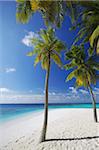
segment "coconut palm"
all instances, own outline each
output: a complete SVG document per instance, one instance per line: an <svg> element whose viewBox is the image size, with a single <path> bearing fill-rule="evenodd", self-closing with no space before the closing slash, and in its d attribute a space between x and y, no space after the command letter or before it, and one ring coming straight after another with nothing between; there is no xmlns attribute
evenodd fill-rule
<svg viewBox="0 0 99 150"><path fill-rule="evenodd" d="M28 23L34 13L38 11L42 14L42 18L43 17L46 24L47 26L50 23L56 25L56 26L60 26L63 20L64 16L64 10L65 10L63 6L64 2L61 0L57 1L51 0L44 1L38 0L17 0L17 4L16 17L18 21L24 23Z"/></svg>
<svg viewBox="0 0 99 150"><path fill-rule="evenodd" d="M71 27L74 29L77 27L81 28L80 29L77 35L77 37L75 41L76 42L81 39L84 39L81 41L85 43L89 41L92 49L88 49L91 55L94 51L94 49L97 53L98 55L99 51L99 11L99 2L97 1L87 1L87 4L86 1L71 1L73 0L68 1L58 0L59 1L49 0L45 1L37 0L17 0L17 9L16 14L17 20L23 23L27 23L35 12L39 11L44 19L47 26L50 23L55 25L56 26L60 27L65 16L65 14L69 15L71 18L72 24L73 22L75 26ZM80 19L80 23L79 21Z"/></svg>
<svg viewBox="0 0 99 150"><path fill-rule="evenodd" d="M94 84L94 85L96 84L97 76L96 71L99 70L99 64L97 64L97 61L96 63L94 59L93 61L93 57L88 57L90 58L86 59L86 55L84 51L84 48L82 48L82 51L80 46L72 46L71 51L70 50L67 54L66 52L66 57L70 62L65 65L65 69L72 69L72 70L67 77L66 81L68 81L72 79L73 78L75 78L76 79L75 84L78 87L84 87L88 89L89 89L89 91L92 97L93 108L94 114L94 119L96 123L97 121L97 116L96 105L94 93L93 93L91 85Z"/></svg>
<svg viewBox="0 0 99 150"><path fill-rule="evenodd" d="M95 50L98 55L99 53L99 1L79 1L77 5L81 6L79 7L81 11L79 11L81 12L77 15L76 20L78 16L81 19L79 20L81 21L77 22L76 27L78 26L80 29L77 35L76 41L74 42L76 42L81 39L82 39L82 42L87 43L85 42L89 42L92 49L89 49L89 53L92 54ZM75 9L77 8L76 6ZM82 7L82 11L81 9Z"/></svg>
<svg viewBox="0 0 99 150"><path fill-rule="evenodd" d="M68 1L60 0L57 1L53 0L47 0L43 1L39 0L16 0L17 2L17 4L16 17L18 21L23 23L27 23L35 12L37 12L37 11L41 13L44 20L46 24L46 25L50 24L50 23L55 26L60 27L66 14L70 16L71 18L71 20L74 24L75 20L75 19L78 13L77 11L78 9L77 10L78 2L76 1L71 1L73 0Z"/></svg>
<svg viewBox="0 0 99 150"><path fill-rule="evenodd" d="M60 54L61 50L65 49L65 46L63 42L58 39L55 35L55 30L51 28L46 29L48 30L41 29L39 33L39 37L35 37L30 40L32 41L30 41L33 46L33 51L30 52L26 55L28 56L32 56L36 55L35 61L34 62L34 66L36 66L40 61L42 68L46 70L45 89L45 107L44 118L44 122L41 136L40 141L41 142L45 141L46 137L47 126L48 118L48 91L49 77L50 73L51 63L52 59L59 67L62 67L62 63L60 58Z"/></svg>

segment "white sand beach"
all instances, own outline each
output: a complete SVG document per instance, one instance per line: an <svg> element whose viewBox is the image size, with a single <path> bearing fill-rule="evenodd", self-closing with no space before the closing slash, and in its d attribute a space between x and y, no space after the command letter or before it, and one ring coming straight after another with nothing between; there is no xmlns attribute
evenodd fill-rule
<svg viewBox="0 0 99 150"><path fill-rule="evenodd" d="M42 127L43 119L43 112L33 113L27 115L23 117L21 117L0 125L0 150L99 150L99 122L95 123L93 119L93 110L91 109L55 109L49 111L48 127L47 134L47 140L39 145L38 142L40 135ZM99 108L98 110L98 117L99 115ZM99 121L99 116L98 119Z"/></svg>

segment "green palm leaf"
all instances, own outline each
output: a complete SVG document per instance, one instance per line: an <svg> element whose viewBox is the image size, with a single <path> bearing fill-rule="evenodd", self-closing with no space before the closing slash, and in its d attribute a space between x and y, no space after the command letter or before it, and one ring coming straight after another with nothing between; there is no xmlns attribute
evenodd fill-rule
<svg viewBox="0 0 99 150"><path fill-rule="evenodd" d="M31 17L33 13L31 9L30 1L24 0L17 0L17 4L16 15L16 19L20 22L24 23L28 23L28 22Z"/></svg>
<svg viewBox="0 0 99 150"><path fill-rule="evenodd" d="M67 76L66 81L66 82L70 80L72 80L72 78L75 78L75 74L77 71L78 70L74 70Z"/></svg>
<svg viewBox="0 0 99 150"><path fill-rule="evenodd" d="M34 49L34 50L27 53L27 56L34 56L34 55L39 53L39 49Z"/></svg>
<svg viewBox="0 0 99 150"><path fill-rule="evenodd" d="M41 60L41 54L39 55L35 58L34 65L35 67Z"/></svg>
<svg viewBox="0 0 99 150"><path fill-rule="evenodd" d="M95 39L99 37L99 24L93 32L90 38L90 43L91 47L94 47L94 43Z"/></svg>
<svg viewBox="0 0 99 150"><path fill-rule="evenodd" d="M52 56L51 57L56 64L60 67L62 67L62 63L59 55L54 53L50 55Z"/></svg>
<svg viewBox="0 0 99 150"><path fill-rule="evenodd" d="M77 79L76 80L75 82L77 87L81 87L82 86L86 87L90 86L88 85L91 84L89 85L94 84L95 86L97 78L97 72L95 71L99 71L99 64L96 62L94 60L92 56L88 58L86 58L83 49L82 51L82 46L81 48L76 46L77 50L76 52L75 48L72 48L68 54L69 54L68 59L70 61L69 63L65 65L65 69L73 69L75 70L71 71L67 77L66 81L68 81L72 79L73 78ZM76 53L77 51L77 55L75 55ZM72 56L74 55L75 57Z"/></svg>
<svg viewBox="0 0 99 150"><path fill-rule="evenodd" d="M45 56L42 60L41 65L43 69L47 70L48 68L48 58L46 57Z"/></svg>
<svg viewBox="0 0 99 150"><path fill-rule="evenodd" d="M30 41L33 47L33 51L28 52L27 55L28 56L32 56L36 55L35 61L34 62L34 66L35 66L40 62L43 69L47 70L48 66L48 62L50 58L51 59L60 67L62 67L62 63L60 58L60 54L61 50L63 50L64 47L65 49L64 43L62 41L58 40L58 39L55 35L55 30L50 27L51 28L46 29L48 30L43 29L39 31L41 32L38 32L38 39L36 36L34 39L34 37L30 39Z"/></svg>
<svg viewBox="0 0 99 150"><path fill-rule="evenodd" d="M59 40L56 40L55 46L54 49L57 53L60 53L61 51L66 49L66 47L65 43Z"/></svg>
<svg viewBox="0 0 99 150"><path fill-rule="evenodd" d="M73 68L76 67L76 64L72 62L69 63L65 65L64 66L65 69L68 70Z"/></svg>

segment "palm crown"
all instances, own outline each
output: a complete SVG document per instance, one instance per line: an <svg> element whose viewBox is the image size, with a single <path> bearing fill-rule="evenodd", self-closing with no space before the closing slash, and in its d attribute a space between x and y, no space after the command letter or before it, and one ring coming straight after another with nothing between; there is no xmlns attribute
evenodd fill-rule
<svg viewBox="0 0 99 150"><path fill-rule="evenodd" d="M82 7L82 11L78 14L81 14L76 16L80 16L80 18L81 18L79 23L77 23L79 28L81 29L79 31L76 39L75 42L79 40L80 39L81 39L85 42L89 42L88 41L90 42L90 46L94 49L95 49L98 54L99 52L99 42L98 44L99 36L99 2L97 1L90 1L86 3L87 2L81 2L83 1L79 2L80 6ZM91 53L94 51L90 51Z"/></svg>
<svg viewBox="0 0 99 150"><path fill-rule="evenodd" d="M92 49L89 49L90 54L94 53L93 49L96 50L97 54L99 53L99 23L98 25L99 19L99 3L96 1L90 1L86 3L87 2L81 1L65 1L67 2L60 0L56 1L52 0L43 1L39 0L17 0L17 11L16 16L17 20L23 23L27 23L30 19L33 14L37 11L41 12L42 15L45 21L46 25L48 25L48 23L54 24L56 26L60 27L65 15L65 13L69 14L71 17L72 22L76 24L76 25L73 29L77 27L77 24L80 29L77 35L77 37L75 41L76 42L80 39L84 40L84 43L89 41ZM80 20L80 22L77 21ZM80 19L79 17L80 15Z"/></svg>
<svg viewBox="0 0 99 150"><path fill-rule="evenodd" d="M87 87L92 84L96 84L97 76L96 71L99 70L99 64L93 60L93 57L89 57L88 59L84 56L86 56L85 51L84 53L84 48L82 48L83 50L80 50L82 49L78 46L73 46L70 52L66 53L66 58L71 61L69 63L65 65L65 67L67 70L72 68L73 69L69 75L68 74L67 81L73 79L71 78L76 78L76 81L75 82L77 87L78 87L82 86Z"/></svg>
<svg viewBox="0 0 99 150"><path fill-rule="evenodd" d="M55 37L55 33L54 29L50 28L46 29L48 30L41 29L39 33L39 37L35 37L31 39L31 44L32 44L34 48L33 51L29 52L27 55L27 56L31 56L36 55L35 62L34 61L34 66L36 66L40 61L41 63L42 68L47 70L48 66L49 58L50 55L50 59L54 59L53 60L58 66L62 66L62 63L60 57L60 52L65 49L65 47L64 43L57 38Z"/></svg>
<svg viewBox="0 0 99 150"><path fill-rule="evenodd" d="M42 15L44 19L46 24L48 25L48 23L54 24L55 25L60 26L62 21L63 21L64 15L64 11L63 2L61 0L57 1L51 0L44 1L38 0L17 0L17 11L16 16L18 21L23 23L27 23L30 19L34 12L35 13L37 11L41 12Z"/></svg>

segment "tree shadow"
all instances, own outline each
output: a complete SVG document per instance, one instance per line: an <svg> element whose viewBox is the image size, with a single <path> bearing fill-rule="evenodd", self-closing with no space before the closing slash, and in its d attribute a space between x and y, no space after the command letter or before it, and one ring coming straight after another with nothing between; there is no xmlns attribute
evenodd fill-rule
<svg viewBox="0 0 99 150"><path fill-rule="evenodd" d="M68 141L80 140L84 140L89 139L87 140L94 139L98 139L99 137L99 136L94 136L92 137L84 137L76 138L72 138L60 139L46 139L45 142L52 141L65 141L70 140Z"/></svg>

